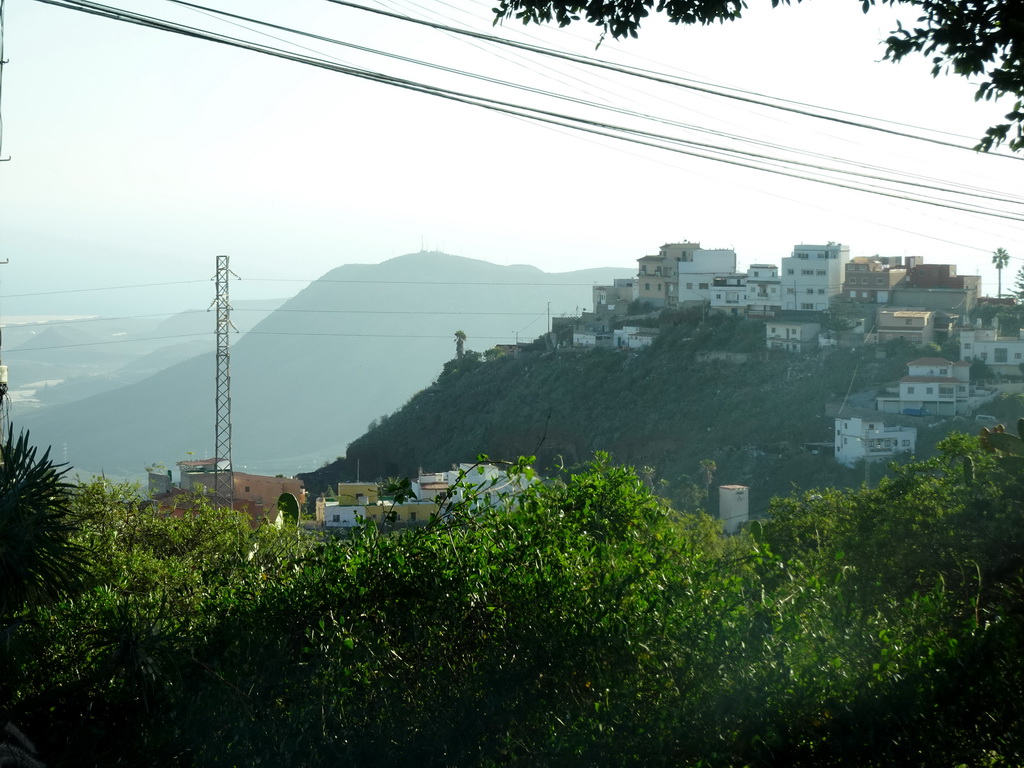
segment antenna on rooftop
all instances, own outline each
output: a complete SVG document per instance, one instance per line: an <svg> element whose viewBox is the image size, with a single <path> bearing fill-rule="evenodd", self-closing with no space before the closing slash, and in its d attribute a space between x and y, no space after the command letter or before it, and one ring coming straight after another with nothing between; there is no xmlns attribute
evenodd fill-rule
<svg viewBox="0 0 1024 768"><path fill-rule="evenodd" d="M231 409L229 364L230 356L229 333L233 327L231 323L228 284L230 275L237 277L228 267L229 256L220 254L217 258L216 285L216 337L217 341L216 364L214 480L214 501L217 506L233 508L233 476L231 438Z"/></svg>

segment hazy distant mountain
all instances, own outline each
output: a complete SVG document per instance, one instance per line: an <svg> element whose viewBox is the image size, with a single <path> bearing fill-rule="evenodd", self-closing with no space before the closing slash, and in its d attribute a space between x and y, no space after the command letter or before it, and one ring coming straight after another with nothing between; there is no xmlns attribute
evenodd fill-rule
<svg viewBox="0 0 1024 768"><path fill-rule="evenodd" d="M25 408L71 402L136 382L181 361L215 349L215 315L208 310L189 310L164 318L136 317L114 318L101 317L16 324L3 328L3 358L10 368L10 385L13 390L33 389L38 382L52 382L44 388L38 388L33 400L24 402ZM234 326L241 333L248 331L283 303L284 299L233 302Z"/></svg>
<svg viewBox="0 0 1024 768"><path fill-rule="evenodd" d="M251 471L288 473L311 468L344 452L348 443L363 433L370 420L400 408L411 395L429 384L454 352L454 331L466 331L466 349L486 350L496 344L531 339L545 332L549 306L552 317L591 307L593 285L629 275L627 270L597 269L551 275L531 266L501 266L440 253L428 252L401 256L378 265L346 265L331 271L291 299L232 344L231 365L234 465ZM203 456L213 452L215 358L211 353L183 361L139 382L87 398L15 417L16 426L29 426L35 442L66 446L70 462L83 473L138 474L146 463L178 461L190 451Z"/></svg>

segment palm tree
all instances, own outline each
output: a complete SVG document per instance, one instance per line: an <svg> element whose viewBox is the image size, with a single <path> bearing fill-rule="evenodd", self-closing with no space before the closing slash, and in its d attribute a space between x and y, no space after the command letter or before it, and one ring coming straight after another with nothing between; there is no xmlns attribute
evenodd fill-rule
<svg viewBox="0 0 1024 768"><path fill-rule="evenodd" d="M717 465L715 461L711 459L702 459L699 464L701 474L705 482L706 498L710 502L710 486L717 470Z"/></svg>
<svg viewBox="0 0 1024 768"><path fill-rule="evenodd" d="M456 357L459 361L463 358L464 352L464 343L467 337L464 331L460 330L455 331L456 353Z"/></svg>
<svg viewBox="0 0 1024 768"><path fill-rule="evenodd" d="M80 583L86 571L85 550L70 539L79 526L71 510L73 486L63 479L67 469L53 463L47 450L38 458L36 447L30 445L27 432L23 432L15 442L11 429L0 447L0 595L0 618L4 618L23 607L55 600Z"/></svg>
<svg viewBox="0 0 1024 768"><path fill-rule="evenodd" d="M996 266L998 277L998 285L997 298L1001 298L1001 273L1003 269L1008 263L1010 258L1008 253L1005 249L1000 247L993 253L992 262Z"/></svg>

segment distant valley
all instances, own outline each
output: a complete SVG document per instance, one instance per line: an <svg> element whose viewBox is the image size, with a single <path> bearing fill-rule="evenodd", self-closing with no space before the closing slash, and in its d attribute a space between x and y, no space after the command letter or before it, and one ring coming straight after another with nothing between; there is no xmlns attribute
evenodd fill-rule
<svg viewBox="0 0 1024 768"><path fill-rule="evenodd" d="M502 266L435 252L421 252L374 265L348 264L331 271L287 301L233 305L232 319L239 332L230 349L234 466L251 472L291 474L342 455L372 420L394 411L433 380L454 353L454 331L465 331L467 348L483 351L497 344L535 338L545 331L549 317L576 313L592 303L592 286L628 276L628 270L597 269L552 275L530 266ZM211 454L214 440L214 318L211 312L191 311L161 321L105 319L4 328L3 362L10 367L13 424L30 429L34 442L50 445L82 475L140 478L146 466Z"/></svg>

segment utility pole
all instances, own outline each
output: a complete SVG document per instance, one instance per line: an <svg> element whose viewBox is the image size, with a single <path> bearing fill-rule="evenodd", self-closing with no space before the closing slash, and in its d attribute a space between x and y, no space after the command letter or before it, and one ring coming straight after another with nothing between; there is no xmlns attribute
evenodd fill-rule
<svg viewBox="0 0 1024 768"><path fill-rule="evenodd" d="M2 359L0 359L0 444L6 439L7 432L9 425L7 417L9 406L9 402L7 397L8 391L8 370L7 366L2 364ZM0 350L2 350L2 326L0 326ZM0 265L9 263L9 259L0 260ZM0 455L0 465L2 465L2 455Z"/></svg>
<svg viewBox="0 0 1024 768"><path fill-rule="evenodd" d="M216 376L215 421L214 484L214 503L220 507L233 508L233 476L231 438L231 409L229 364L230 356L229 333L231 329L228 283L231 272L228 266L229 256L220 254L217 259L216 284Z"/></svg>

